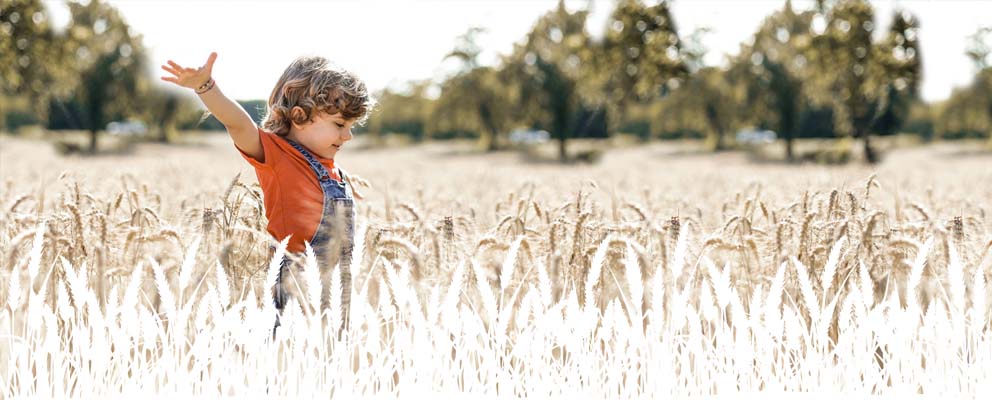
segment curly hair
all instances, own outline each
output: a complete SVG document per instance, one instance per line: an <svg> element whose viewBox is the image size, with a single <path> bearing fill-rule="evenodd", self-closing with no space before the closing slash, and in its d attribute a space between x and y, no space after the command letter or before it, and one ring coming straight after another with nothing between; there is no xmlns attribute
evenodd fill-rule
<svg viewBox="0 0 992 400"><path fill-rule="evenodd" d="M364 83L353 73L336 67L323 57L313 56L306 56L295 59L286 69L276 84L268 100L267 113L262 123L264 129L281 136L288 135L292 122L302 124L311 121L319 111L334 114L340 112L345 119L354 120L360 125L366 121L368 114L375 105L375 101L370 95Z"/></svg>

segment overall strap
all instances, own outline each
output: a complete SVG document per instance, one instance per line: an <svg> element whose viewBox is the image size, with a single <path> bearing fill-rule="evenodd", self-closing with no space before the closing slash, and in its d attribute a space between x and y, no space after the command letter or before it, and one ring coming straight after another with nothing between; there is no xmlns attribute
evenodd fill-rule
<svg viewBox="0 0 992 400"><path fill-rule="evenodd" d="M341 186L345 189L345 194L346 198L354 198L353 189L352 185L347 179L347 174L345 170L341 167L337 167L338 176L340 177Z"/></svg>
<svg viewBox="0 0 992 400"><path fill-rule="evenodd" d="M306 149L301 145L289 139L285 139L286 141L302 154L320 181L326 181L330 180L330 176L326 168Z"/></svg>

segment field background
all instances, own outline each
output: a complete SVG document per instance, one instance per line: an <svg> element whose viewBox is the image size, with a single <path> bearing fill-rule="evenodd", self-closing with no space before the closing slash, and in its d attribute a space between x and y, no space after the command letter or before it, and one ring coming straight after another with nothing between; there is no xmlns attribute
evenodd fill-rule
<svg viewBox="0 0 992 400"><path fill-rule="evenodd" d="M370 183L358 208L364 250L353 265L352 329L330 342L343 303L332 285L330 324L294 312L303 325L289 325L279 347L267 343L272 314L265 285L271 284L268 247L254 174L223 134L196 135L179 145L135 144L116 154L63 157L46 141L0 136L2 227L2 324L6 394L49 395L154 391L205 395L277 391L287 394L334 388L354 395L469 392L492 395L577 394L629 397L660 390L689 395L761 391L846 391L865 394L972 394L989 383L989 309L984 283L992 272L992 155L965 141L906 147L896 139L879 145L886 150L884 162L873 166L857 163L839 166L762 162L745 152L708 153L694 142L626 146L622 140L581 142L574 145L604 151L599 163L566 165L540 160L541 151L480 153L469 143L450 142L370 149L357 138L336 161ZM777 283L784 292L782 315L759 302ZM743 345L758 354L753 369L738 359L718 356ZM776 315L786 316L785 337L760 330ZM953 369L942 381L926 366L930 362ZM368 354L368 365L343 355L334 348ZM559 328L538 328L553 314L563 319ZM804 346L791 347L786 339L806 331ZM312 381L302 372L316 363L322 380ZM438 295L453 293L451 309L437 305ZM946 309L944 328L925 323ZM107 355L79 353L80 346L107 349ZM573 315L584 315L592 325L569 325ZM128 327L128 313L152 320ZM753 339L742 339L745 309ZM306 287L298 294L304 302L316 299ZM896 336L891 329L901 326L916 335ZM608 238L619 238L636 247L613 246ZM223 325L234 314L245 326ZM870 322L874 311L892 324ZM607 337L600 346L581 338ZM860 315L847 306L864 301ZM295 359L308 348L317 357ZM548 370L520 367L545 362ZM953 340L937 340L946 327ZM575 337L550 332L570 328ZM762 345L776 350L762 359ZM174 327L175 316L192 320ZM836 278L820 279L826 267ZM663 285L665 300L653 300ZM44 237L34 230L44 220ZM831 320L816 321L828 309Z"/></svg>
<svg viewBox="0 0 992 400"><path fill-rule="evenodd" d="M109 0L0 0L0 399L136 397L541 398L692 398L826 394L832 397L973 398L992 391L992 66L991 2L831 0L722 1L596 0L319 2L311 1L196 2L195 12L173 2ZM289 254L295 265L283 280L292 297L276 333L272 296L285 246L267 233L262 195L254 174L224 132L249 121L203 103L191 89L210 81L261 126L278 76L303 55L318 56L356 76L355 101L325 92L334 103L361 101L363 118L337 158L365 196L359 203L353 260ZM230 15L223 34L201 17Z"/></svg>

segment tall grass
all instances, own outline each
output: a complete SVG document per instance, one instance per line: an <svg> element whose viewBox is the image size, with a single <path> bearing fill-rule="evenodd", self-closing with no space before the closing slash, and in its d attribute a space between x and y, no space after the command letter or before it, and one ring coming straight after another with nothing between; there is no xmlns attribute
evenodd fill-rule
<svg viewBox="0 0 992 400"><path fill-rule="evenodd" d="M477 259L460 259L446 294L419 295L408 268L397 268L385 260L384 301L373 307L357 285L352 290L348 329L337 334L341 295L333 292L330 309L322 314L306 312L294 300L286 309L278 336L272 340L273 307L250 292L230 304L227 275L217 266L214 278L194 283L181 265L175 287L156 260L149 258L159 302L138 285L145 268L140 265L129 278L113 288L104 306L86 280L86 266L60 261L67 279L56 282L53 306L45 303L47 285L30 285L38 274L37 259L42 241L36 237L28 263L9 280L2 325L2 397L86 397L151 392L173 395L215 396L325 394L342 397L466 392L492 396L632 398L661 393L688 396L765 391L823 391L866 394L925 394L958 397L992 390L992 342L981 274L976 274L976 290L969 304L959 293L934 300L925 311L917 306L902 307L894 297L875 303L871 282L862 266L860 284L848 285L828 302L830 285L815 290L806 266L793 258L802 297L781 303L783 269L750 300L729 284L730 265L718 270L707 256L700 258L708 273L703 279L682 283L655 277L647 310L640 310L641 282L633 249L627 245L626 267L631 292L601 308L579 304L573 287L557 303L549 300L546 278L523 281L516 300L499 300ZM660 297L665 293L701 292L701 296L671 296L672 315L659 318ZM823 326L831 324L832 310L839 296L845 299L837 318L838 331L833 338ZM588 300L600 295L593 288L600 275L594 269L582 287ZM506 283L521 252L510 251L502 269ZM610 237L599 244L592 268L604 265ZM477 286L483 302L474 304L462 291L463 283ZM671 258L673 274L686 256L684 249ZM960 257L951 256L950 271L965 270ZM916 277L927 254L920 253L911 276ZM269 283L279 265L275 257L268 268ZM961 288L963 275L956 271L951 287ZM463 282L470 265L475 282ZM188 252L196 252L199 238L193 240ZM685 248L685 229L676 248ZM315 265L311 252L306 263Z"/></svg>
<svg viewBox="0 0 992 400"><path fill-rule="evenodd" d="M992 274L992 188L972 184L990 180L983 159L892 155L879 169L735 164L731 155L718 155L722 168L714 168L712 158L680 157L660 161L652 149L619 150L597 167L548 168L492 162L487 156L431 158L438 168L395 170L396 155L422 161L428 149L369 152L346 162L389 186L358 205L359 222L350 270L328 264L312 255L286 254L303 268L287 275L292 297L273 340L272 284L285 247L266 233L260 186L239 182L236 156L192 173L167 166L203 164L195 149L163 150L160 158L131 157L118 182L98 160L50 157L27 144L1 138L0 161L14 165L48 164L48 171L68 170L53 185L27 168L6 168L0 191L0 398L108 397L149 392L166 396L375 397L410 397L430 393L510 397L640 398L811 392L893 396L913 394L944 398L973 398L990 389L992 309L987 283ZM876 172L864 185L849 182Z"/></svg>

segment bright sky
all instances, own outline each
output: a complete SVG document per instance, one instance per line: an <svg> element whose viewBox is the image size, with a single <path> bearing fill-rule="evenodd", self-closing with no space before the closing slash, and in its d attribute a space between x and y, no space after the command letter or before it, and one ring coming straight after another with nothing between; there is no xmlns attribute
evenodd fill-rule
<svg viewBox="0 0 992 400"><path fill-rule="evenodd" d="M456 37L472 26L485 26L489 31L480 38L483 63L490 64L512 49L512 44L524 37L539 16L555 7L558 0L410 0L272 1L110 0L123 14L126 20L142 35L155 67L171 59L183 65L201 65L211 50L220 53L213 74L227 95L240 99L266 99L275 82L292 59L303 54L321 55L359 74L373 90L389 87L398 88L411 79L442 78L452 70L451 62L443 63L444 55L452 49ZM967 85L975 71L964 53L967 43L966 37L982 26L992 26L992 2L975 0L873 0L879 32L886 30L894 9L904 8L921 18L920 38L924 63L923 98L930 101L948 98L953 87ZM710 50L705 62L711 65L724 65L725 55L738 53L739 44L753 34L765 16L784 5L784 0L676 0L672 7L681 36L686 37L699 26L712 29L703 42ZM602 34L614 0L568 0L566 4L572 10L592 5L589 30L595 37ZM69 14L62 0L45 0L56 26L65 25ZM814 1L795 0L796 10L812 9Z"/></svg>

